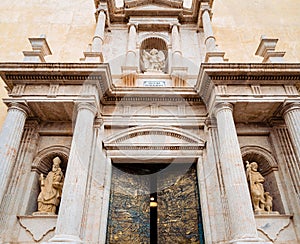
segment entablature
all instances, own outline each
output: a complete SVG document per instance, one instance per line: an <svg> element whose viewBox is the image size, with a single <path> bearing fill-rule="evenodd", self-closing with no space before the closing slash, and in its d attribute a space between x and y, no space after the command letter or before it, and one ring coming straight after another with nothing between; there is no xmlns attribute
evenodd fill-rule
<svg viewBox="0 0 300 244"><path fill-rule="evenodd" d="M226 63L222 64L202 64L200 70L197 82L195 88L206 105L209 113L213 114L215 105L219 103L230 103L234 104L234 116L236 121L241 122L259 122L266 121L276 114L282 104L289 101L300 100L300 96L297 88L300 83L300 64L265 64L252 64Z"/></svg>

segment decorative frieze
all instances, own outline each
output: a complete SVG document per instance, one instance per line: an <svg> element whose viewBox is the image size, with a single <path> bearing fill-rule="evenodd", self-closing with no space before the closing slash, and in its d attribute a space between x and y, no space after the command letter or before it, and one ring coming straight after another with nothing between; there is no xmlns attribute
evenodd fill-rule
<svg viewBox="0 0 300 244"><path fill-rule="evenodd" d="M258 96L262 95L261 89L260 85L251 85L251 88L253 95Z"/></svg>
<svg viewBox="0 0 300 244"><path fill-rule="evenodd" d="M290 96L299 95L299 94L296 87L293 85L284 85L284 88L287 94L288 95Z"/></svg>
<svg viewBox="0 0 300 244"><path fill-rule="evenodd" d="M26 85L24 84L19 84L14 86L12 91L10 95L15 97L18 96L22 96L25 90Z"/></svg>
<svg viewBox="0 0 300 244"><path fill-rule="evenodd" d="M57 94L59 89L59 84L50 84L49 88L48 97L56 97Z"/></svg>

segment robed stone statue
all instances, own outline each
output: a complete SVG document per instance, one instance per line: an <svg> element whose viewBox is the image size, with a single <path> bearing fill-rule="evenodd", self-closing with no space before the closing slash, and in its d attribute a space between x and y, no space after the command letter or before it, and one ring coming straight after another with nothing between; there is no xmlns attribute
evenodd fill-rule
<svg viewBox="0 0 300 244"><path fill-rule="evenodd" d="M56 214L57 207L59 206L62 193L63 184L64 180L64 176L60 167L61 160L58 156L53 159L53 164L52 169L45 178L43 174L40 175L40 179L41 191L38 197L38 213L52 214Z"/></svg>

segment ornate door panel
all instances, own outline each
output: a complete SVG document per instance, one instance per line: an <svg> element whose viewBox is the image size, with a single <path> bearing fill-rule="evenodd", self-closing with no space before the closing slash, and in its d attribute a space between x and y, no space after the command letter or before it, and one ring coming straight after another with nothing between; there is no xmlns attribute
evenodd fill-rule
<svg viewBox="0 0 300 244"><path fill-rule="evenodd" d="M107 243L114 244L157 244L155 243L168 244L199 243L204 244L201 218L199 204L199 200L197 184L196 169L195 165L173 164L171 165L163 164L124 164L113 167L112 174L112 179L108 225L107 239ZM155 205L150 208L150 199Z"/></svg>
<svg viewBox="0 0 300 244"><path fill-rule="evenodd" d="M149 189L149 176L132 174L122 171L115 167L113 167L112 174L112 180L110 200L110 205L108 225L107 243L114 244L143 244L150 243L150 226Z"/></svg>
<svg viewBox="0 0 300 244"><path fill-rule="evenodd" d="M158 243L164 244L169 243L175 244L178 243L203 243L201 218L199 208L199 201L197 184L196 171L195 165L188 169L182 171L182 167L178 166L173 169L161 174L157 180L158 194L157 192L158 206Z"/></svg>

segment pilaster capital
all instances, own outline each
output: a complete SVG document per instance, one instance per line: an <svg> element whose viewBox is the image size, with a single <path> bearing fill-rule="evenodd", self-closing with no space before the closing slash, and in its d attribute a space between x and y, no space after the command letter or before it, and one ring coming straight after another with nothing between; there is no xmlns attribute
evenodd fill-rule
<svg viewBox="0 0 300 244"><path fill-rule="evenodd" d="M283 106L282 111L283 116L284 116L288 113L292 111L298 110L300 113L300 102L290 102L292 103L287 103Z"/></svg>
<svg viewBox="0 0 300 244"><path fill-rule="evenodd" d="M206 122L204 122L207 128L209 129L213 128L217 128L217 123L215 118L213 117L209 117L204 121Z"/></svg>
<svg viewBox="0 0 300 244"><path fill-rule="evenodd" d="M221 102L223 103L217 103L214 108L213 111L213 112L215 115L216 116L219 112L224 110L228 110L232 112L233 110L233 104L231 103L225 102Z"/></svg>
<svg viewBox="0 0 300 244"><path fill-rule="evenodd" d="M77 113L81 110L88 110L92 112L95 117L97 113L97 108L95 104L90 102L78 102L76 105Z"/></svg>
<svg viewBox="0 0 300 244"><path fill-rule="evenodd" d="M25 114L26 118L27 116L28 118L30 111L29 107L25 104L23 103L13 102L9 104L8 105L8 112L12 110L18 110Z"/></svg>

